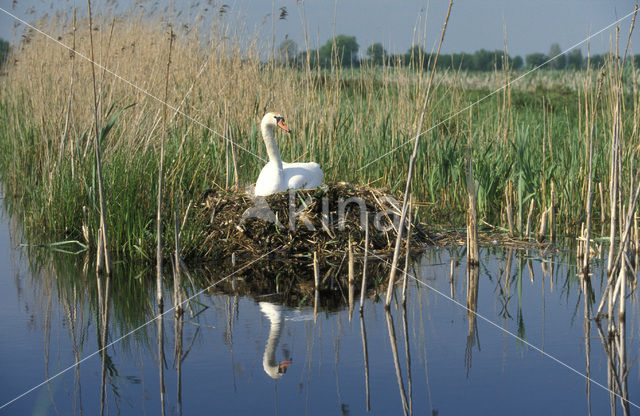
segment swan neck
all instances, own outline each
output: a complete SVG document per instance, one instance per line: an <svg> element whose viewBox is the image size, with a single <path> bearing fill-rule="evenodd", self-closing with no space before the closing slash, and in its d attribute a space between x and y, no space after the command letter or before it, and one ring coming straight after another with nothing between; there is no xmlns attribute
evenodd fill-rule
<svg viewBox="0 0 640 416"><path fill-rule="evenodd" d="M269 125L264 125L264 123L261 127L263 137L266 147L268 155L270 161L277 166L278 170L282 170L282 161L281 156L274 137L273 127Z"/></svg>
<svg viewBox="0 0 640 416"><path fill-rule="evenodd" d="M269 317L271 322L269 335L263 356L263 367L265 372L271 377L275 379L279 378L283 374L279 374L278 369L278 363L275 357L277 347L280 339L283 321L281 316L276 317Z"/></svg>

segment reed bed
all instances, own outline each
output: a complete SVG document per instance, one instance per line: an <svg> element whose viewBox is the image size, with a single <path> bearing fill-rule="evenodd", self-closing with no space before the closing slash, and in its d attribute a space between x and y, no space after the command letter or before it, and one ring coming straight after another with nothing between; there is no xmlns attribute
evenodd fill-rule
<svg viewBox="0 0 640 416"><path fill-rule="evenodd" d="M156 238L154 234L160 148L163 136L162 103L154 97L164 97L170 30L175 31L167 90L167 136L164 142L163 231L174 232L174 212L180 213L180 243L184 257L202 255L206 226L191 207L210 189L227 189L238 177L239 191L254 182L266 158L258 121L269 108L283 112L294 134L277 138L284 160L316 160L325 169L325 182L346 182L384 188L397 195L406 185L406 170L426 90L426 72L411 67L296 69L264 59L264 46L214 16L207 28L172 25L133 13L129 16L105 14L93 23L95 59L106 71L96 66L96 76L107 228L114 255L150 262L154 255ZM584 216L588 177L592 177L595 196L591 215L603 224L593 227L593 236L605 236L610 210L609 175L612 89L619 87L622 141L619 160L621 195L628 195L639 152L637 74L630 61L620 72L620 83L604 78L600 103L589 104L597 92L600 68L571 73L539 72L486 97L519 75L507 69L488 74L436 72L417 155L412 191L418 219L432 228L452 229L464 225L467 206L467 151L473 163L478 227L508 232L516 238L533 238L545 214L549 220L548 236L577 235ZM93 139L95 134L90 63L38 33L29 33L16 50L0 83L0 174L10 208L22 220L27 236L35 242L77 240L94 247L100 223ZM37 26L84 56L90 56L88 23L58 15L37 22ZM162 238L164 259L173 249L173 238ZM593 158L590 171L588 162L589 137L593 136ZM472 112L459 110L477 102Z"/></svg>

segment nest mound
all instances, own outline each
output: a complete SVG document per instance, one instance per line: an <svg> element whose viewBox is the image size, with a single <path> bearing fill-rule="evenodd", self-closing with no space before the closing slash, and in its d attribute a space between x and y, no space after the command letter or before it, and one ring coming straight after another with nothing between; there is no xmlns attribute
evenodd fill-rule
<svg viewBox="0 0 640 416"><path fill-rule="evenodd" d="M252 257L267 254L292 258L309 258L316 251L320 258L344 254L350 240L357 250L363 248L365 243L365 223L369 230L369 249L378 255L387 254L393 250L400 219L401 201L383 190L345 183L335 183L318 188L305 190L292 190L264 197L255 197L246 193L220 190L210 190L204 193L195 214L204 226L204 250L208 258L231 255ZM413 224L411 246L424 246L432 243L432 239L420 226Z"/></svg>

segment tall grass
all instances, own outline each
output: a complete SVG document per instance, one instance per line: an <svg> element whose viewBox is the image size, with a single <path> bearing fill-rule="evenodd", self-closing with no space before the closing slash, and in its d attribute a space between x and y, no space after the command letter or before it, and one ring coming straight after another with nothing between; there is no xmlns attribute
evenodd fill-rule
<svg viewBox="0 0 640 416"><path fill-rule="evenodd" d="M346 69L336 65L329 70L299 70L261 60L263 45L213 19L204 34L201 27L177 29L168 87L168 104L182 112L168 122L165 146L164 230L170 230L175 202L181 213L207 189L223 187L230 173L225 135L234 141L241 187L254 182L267 156L258 127L260 118L269 108L283 112L294 134L277 138L285 161L316 160L325 169L325 180L367 183L399 192L404 188L412 138L426 90L420 69L397 67ZM572 73L538 72L477 104L471 113L454 114L515 77L506 70L484 75L441 71L435 76L431 102L423 125L433 127L420 140L413 187L419 218L432 226L462 227L466 208L466 159L469 134L473 136L471 153L476 184L479 222L507 228L505 189L513 205L518 233L523 234L531 199L536 220L550 204L553 184L556 233L573 234L583 219L588 171L585 147L588 139L580 105L585 96L595 94L597 69ZM12 211L21 216L28 235L37 240L83 239L82 226L89 227L89 243L95 244L100 218L92 140L93 128L90 64L82 59L71 59L69 50L40 35L33 34L20 44L0 83L0 174ZM116 255L150 261L155 248L154 222L159 150L162 134L162 104L155 97L164 97L167 25L135 14L131 17L107 16L94 23L95 60L119 76L98 70L100 118L111 126L101 137L104 182L110 243ZM622 128L625 143L620 160L623 177L629 177L631 160L638 158L637 116L639 103L635 69L627 68L624 77ZM612 88L605 79L602 104L594 110L593 182L608 194L609 133L612 125L607 92ZM89 56L88 25L78 22L74 31L70 22L56 17L37 22L39 28ZM184 257L201 255L202 225L188 219L180 235ZM403 143L408 144L363 169L358 169ZM593 218L610 209L595 200ZM171 247L171 238L165 238L165 258Z"/></svg>

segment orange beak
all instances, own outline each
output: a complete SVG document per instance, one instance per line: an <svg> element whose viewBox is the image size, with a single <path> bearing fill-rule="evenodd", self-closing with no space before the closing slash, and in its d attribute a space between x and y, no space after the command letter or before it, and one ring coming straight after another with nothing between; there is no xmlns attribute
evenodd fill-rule
<svg viewBox="0 0 640 416"><path fill-rule="evenodd" d="M287 360L285 361L280 362L279 367L279 373L283 374L286 373L287 367L291 364L291 360Z"/></svg>
<svg viewBox="0 0 640 416"><path fill-rule="evenodd" d="M279 127L285 131L285 132L290 133L290 130L286 124L284 120L285 119L279 119L277 122L278 127Z"/></svg>

